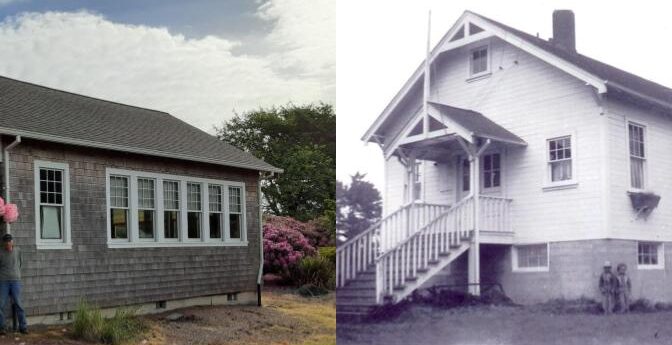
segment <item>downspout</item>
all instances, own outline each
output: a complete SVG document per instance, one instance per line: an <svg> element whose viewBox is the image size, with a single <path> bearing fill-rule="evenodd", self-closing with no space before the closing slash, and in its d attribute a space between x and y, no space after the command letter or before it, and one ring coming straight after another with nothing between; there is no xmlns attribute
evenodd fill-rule
<svg viewBox="0 0 672 345"><path fill-rule="evenodd" d="M4 180L4 190L5 202L8 203L10 202L10 195L9 160L10 159L9 152L12 148L21 143L21 136L17 135L14 141L3 150ZM11 233L10 224L6 222L6 233Z"/></svg>
<svg viewBox="0 0 672 345"><path fill-rule="evenodd" d="M263 175L260 171L258 185L257 187L259 212L258 216L259 232L259 242L260 260L258 273L257 284L257 302L258 306L262 306L261 295L261 288L263 276L264 257L263 244L263 224L262 199L261 184Z"/></svg>

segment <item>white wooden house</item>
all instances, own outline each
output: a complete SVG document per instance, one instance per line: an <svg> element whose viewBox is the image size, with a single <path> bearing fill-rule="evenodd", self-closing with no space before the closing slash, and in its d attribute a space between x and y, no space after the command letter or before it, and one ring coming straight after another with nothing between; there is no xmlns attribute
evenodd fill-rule
<svg viewBox="0 0 672 345"><path fill-rule="evenodd" d="M379 144L385 159L384 219L338 248L337 306L340 313L361 312L373 305L403 299L417 289L434 284L461 284L474 294L480 294L480 284L499 283L516 303L533 303L555 298L598 297L597 281L604 261L627 264L633 283L633 297L672 302L672 245L666 254L666 244L672 241L672 154L672 90L577 53L575 46L574 13L564 10L553 13L553 39L544 40L466 10L422 63L367 131L362 140Z"/></svg>

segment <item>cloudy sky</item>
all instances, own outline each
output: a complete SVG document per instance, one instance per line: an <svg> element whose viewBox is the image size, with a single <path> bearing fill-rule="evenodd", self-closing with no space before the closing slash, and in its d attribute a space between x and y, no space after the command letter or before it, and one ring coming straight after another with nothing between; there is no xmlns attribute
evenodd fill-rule
<svg viewBox="0 0 672 345"><path fill-rule="evenodd" d="M474 0L464 1L427 0L401 1L369 0L339 2L337 9L338 112L337 179L347 182L356 171L364 172L381 189L383 185L383 163L381 151L375 144L364 145L359 139L425 57L428 10L432 11L431 43L436 44L463 12L468 9L532 34L539 33L540 37L550 38L552 30L551 16L554 9L573 9L576 20L577 50L584 54L672 88L672 46L668 43L672 34L672 22L669 18L671 6L662 1L658 2L559 0L531 1L514 0L502 1Z"/></svg>
<svg viewBox="0 0 672 345"><path fill-rule="evenodd" d="M310 0L310 7L300 0L232 0L220 1L142 0L87 1L67 0L0 0L0 75L109 100L166 111L212 134L212 128L233 115L234 111L241 112L263 106L324 101L333 104L335 100L335 0Z"/></svg>

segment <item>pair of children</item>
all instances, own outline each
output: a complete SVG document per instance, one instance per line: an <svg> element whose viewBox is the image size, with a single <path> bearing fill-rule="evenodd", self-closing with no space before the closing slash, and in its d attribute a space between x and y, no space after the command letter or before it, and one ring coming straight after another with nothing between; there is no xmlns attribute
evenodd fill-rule
<svg viewBox="0 0 672 345"><path fill-rule="evenodd" d="M629 312L629 301L631 290L631 282L626 273L627 267L624 263L620 263L617 267L617 274L611 273L611 264L608 260L604 265L604 270L599 279L599 288L602 295L603 309L605 314L611 314L614 309L615 303L618 303L619 307L619 312Z"/></svg>

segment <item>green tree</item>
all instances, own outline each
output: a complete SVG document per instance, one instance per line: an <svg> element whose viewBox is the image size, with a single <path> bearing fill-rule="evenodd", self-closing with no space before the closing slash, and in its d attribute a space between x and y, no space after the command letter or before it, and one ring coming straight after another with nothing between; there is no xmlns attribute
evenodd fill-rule
<svg viewBox="0 0 672 345"><path fill-rule="evenodd" d="M336 191L337 189L336 204L337 211L336 218L336 224L341 240L351 238L365 230L380 219L382 211L380 194L373 184L364 180L366 174L357 173L351 176L351 181L349 185L345 185L341 182L337 180Z"/></svg>
<svg viewBox="0 0 672 345"><path fill-rule="evenodd" d="M304 221L314 219L334 211L335 186L336 138L336 117L332 106L327 104L290 105L279 107L263 108L236 115L220 127L216 127L217 134L220 139L249 152L271 164L284 170L283 174L276 174L265 179L262 185L262 191L267 201L267 213L283 216L288 216Z"/></svg>

